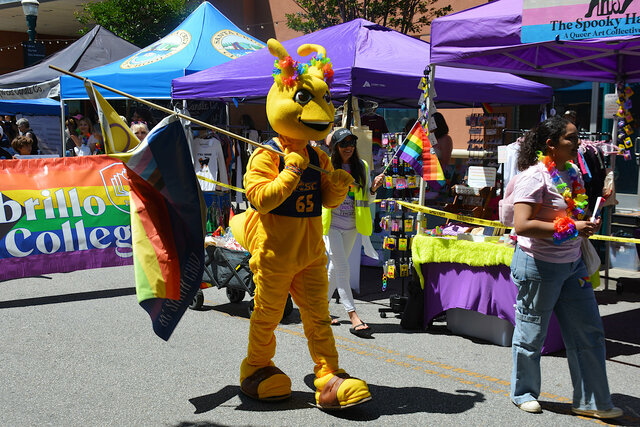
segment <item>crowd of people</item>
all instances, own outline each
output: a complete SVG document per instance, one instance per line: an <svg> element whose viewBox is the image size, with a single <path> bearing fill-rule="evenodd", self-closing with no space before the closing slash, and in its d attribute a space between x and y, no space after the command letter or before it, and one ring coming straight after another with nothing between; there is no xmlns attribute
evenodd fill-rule
<svg viewBox="0 0 640 427"><path fill-rule="evenodd" d="M10 159L22 155L32 155L39 154L38 139L35 133L31 128L29 120L25 118L15 119L15 116L9 115L3 116L0 128L0 159Z"/></svg>
<svg viewBox="0 0 640 427"><path fill-rule="evenodd" d="M38 142L38 138L27 118L16 119L13 115L4 115L0 124L0 159L16 159L22 156L42 154ZM65 152L66 157L105 154L102 133L99 123L94 123L90 117L77 113L65 120ZM130 123L131 132L141 141L146 137L152 126L153 118L150 110L139 106L133 112ZM119 116L126 124L127 120L124 116Z"/></svg>

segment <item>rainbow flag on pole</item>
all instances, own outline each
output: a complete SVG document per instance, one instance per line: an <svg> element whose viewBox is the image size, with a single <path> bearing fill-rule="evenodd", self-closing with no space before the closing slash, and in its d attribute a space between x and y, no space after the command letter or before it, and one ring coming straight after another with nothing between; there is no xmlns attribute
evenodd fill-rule
<svg viewBox="0 0 640 427"><path fill-rule="evenodd" d="M412 129L403 142L397 153L400 159L408 163L413 168L416 173L421 176L423 172L423 146L422 133L428 144L428 139L424 131L420 134L416 129L416 126L422 129L422 127L417 120Z"/></svg>
<svg viewBox="0 0 640 427"><path fill-rule="evenodd" d="M164 340L168 340L180 319L194 298L200 286L204 265L205 206L200 188L196 178L184 129L176 116L169 116L157 125L135 149L126 153L110 154L125 164L129 181L131 204L131 222L135 277L138 302L150 315L155 333Z"/></svg>
<svg viewBox="0 0 640 427"><path fill-rule="evenodd" d="M422 126L418 120L407 136L399 150L399 155L400 159L410 164L417 174L422 175L424 180L445 180L444 175L438 159L432 146L429 140L428 133Z"/></svg>

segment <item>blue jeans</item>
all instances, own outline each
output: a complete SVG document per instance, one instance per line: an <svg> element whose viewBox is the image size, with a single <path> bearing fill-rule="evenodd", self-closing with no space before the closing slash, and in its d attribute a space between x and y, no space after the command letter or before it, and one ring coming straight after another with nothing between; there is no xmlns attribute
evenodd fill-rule
<svg viewBox="0 0 640 427"><path fill-rule="evenodd" d="M516 404L538 399L541 387L540 364L541 351L552 312L557 316L564 341L573 388L573 408L605 410L613 408L606 375L604 330L591 284L583 286L579 279L587 275L583 260L567 263L550 263L534 259L517 247L511 263L511 277L518 289L515 317L516 322L512 343L513 365L511 384L511 399Z"/></svg>

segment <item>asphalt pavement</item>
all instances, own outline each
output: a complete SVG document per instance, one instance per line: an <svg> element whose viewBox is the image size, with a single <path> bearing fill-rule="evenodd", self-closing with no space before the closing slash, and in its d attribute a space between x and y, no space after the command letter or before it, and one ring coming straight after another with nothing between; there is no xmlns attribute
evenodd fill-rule
<svg viewBox="0 0 640 427"><path fill-rule="evenodd" d="M342 306L332 301L329 309L345 323L333 328L342 367L369 383L373 401L348 410L327 413L312 406L314 399L312 364L297 309L277 329L276 364L291 377L293 393L289 400L271 404L254 401L239 393L239 367L247 347L249 296L242 303L229 303L224 290L206 289L203 311L188 310L168 343L154 336L148 316L136 301L132 267L117 267L51 275L0 282L0 426L269 426L354 425L359 424L425 426L475 425L490 426L520 425L533 426L563 425L590 426L604 422L570 414L572 388L564 352L542 357L542 414L528 414L516 408L508 398L512 349L450 333L444 320L435 322L427 331L408 331L401 328L397 316L380 317L378 309L389 305L389 295L399 291L398 282L382 293L377 268L363 268L363 293L355 302L359 314L375 331L372 339L362 339L352 335ZM640 425L640 293L629 284L621 295L613 289L596 292L607 336L607 369L614 403L625 411L625 417L608 422L614 425Z"/></svg>

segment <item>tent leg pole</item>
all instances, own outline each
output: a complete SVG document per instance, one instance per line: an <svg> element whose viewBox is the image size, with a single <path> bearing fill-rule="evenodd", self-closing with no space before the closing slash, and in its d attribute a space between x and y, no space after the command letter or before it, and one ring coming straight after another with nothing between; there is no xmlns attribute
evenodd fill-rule
<svg viewBox="0 0 640 427"><path fill-rule="evenodd" d="M61 121L61 157L66 157L66 151L65 130L65 122L66 122L64 106L64 101L61 96L60 98L60 102L61 114L60 113Z"/></svg>
<svg viewBox="0 0 640 427"><path fill-rule="evenodd" d="M600 84L597 82L592 82L591 106L590 115L590 132L595 133L597 132L597 119L599 103L599 88Z"/></svg>
<svg viewBox="0 0 640 427"><path fill-rule="evenodd" d="M428 118L430 108L433 101L431 96L434 85L433 84L435 72L435 66L431 64L430 68L428 84L428 95L426 100L425 98L426 108L426 113ZM420 176L419 191L419 199L418 204L422 206L424 205L425 197L425 183L424 179ZM419 212L416 219L418 224L417 225L417 234L423 234L424 230L422 226L423 222L424 213ZM428 130L428 120L426 124ZM420 112L418 112L418 116L420 116Z"/></svg>

